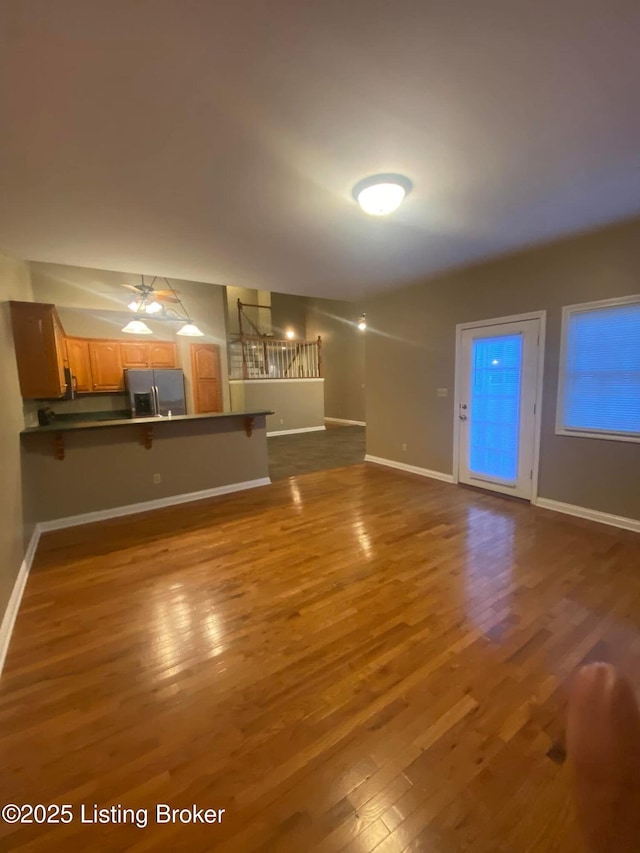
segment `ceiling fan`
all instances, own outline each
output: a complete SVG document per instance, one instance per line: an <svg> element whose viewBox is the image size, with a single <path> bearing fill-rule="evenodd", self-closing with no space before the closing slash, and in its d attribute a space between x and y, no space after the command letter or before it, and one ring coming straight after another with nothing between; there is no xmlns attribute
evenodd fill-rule
<svg viewBox="0 0 640 853"><path fill-rule="evenodd" d="M138 296L128 306L130 310L139 313L155 314L161 312L163 308L160 302L170 302L181 304L176 292L171 286L168 281L165 280L169 288L168 290L158 290L154 287L157 277L154 277L151 284L146 284L142 275L140 285L122 284L123 287L135 292Z"/></svg>
<svg viewBox="0 0 640 853"><path fill-rule="evenodd" d="M137 296L128 304L128 308L135 313L149 315L158 320L180 321L183 325L175 334L192 337L204 335L196 325L192 323L187 314L177 292L166 278L161 279L166 283L168 289L155 289L156 276L148 285L144 280L144 275L141 275L141 281L140 285L122 284L124 288L135 292ZM139 320L132 320L121 330L133 334L152 334L152 330ZM180 310L163 304L161 303L174 303L178 305Z"/></svg>

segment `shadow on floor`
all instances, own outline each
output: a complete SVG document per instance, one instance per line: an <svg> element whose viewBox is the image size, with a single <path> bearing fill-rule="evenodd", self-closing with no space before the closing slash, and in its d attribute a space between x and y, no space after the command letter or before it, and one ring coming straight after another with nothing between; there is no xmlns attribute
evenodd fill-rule
<svg viewBox="0 0 640 853"><path fill-rule="evenodd" d="M269 471L272 481L312 472L357 464L364 461L365 451L365 428L358 426L342 426L321 431L281 436L268 437Z"/></svg>

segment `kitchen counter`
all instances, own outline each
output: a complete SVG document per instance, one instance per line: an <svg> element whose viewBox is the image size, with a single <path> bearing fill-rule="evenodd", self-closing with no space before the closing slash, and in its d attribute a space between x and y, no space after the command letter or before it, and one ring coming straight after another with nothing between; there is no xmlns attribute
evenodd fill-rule
<svg viewBox="0 0 640 853"><path fill-rule="evenodd" d="M45 426L36 426L23 429L21 435L44 433L58 433L79 430L92 430L124 426L149 425L154 426L185 421L208 420L226 418L252 418L274 414L268 410L258 410L260 411L210 413L179 415L168 417L128 418L106 418L102 420L89 420L65 418L57 419Z"/></svg>

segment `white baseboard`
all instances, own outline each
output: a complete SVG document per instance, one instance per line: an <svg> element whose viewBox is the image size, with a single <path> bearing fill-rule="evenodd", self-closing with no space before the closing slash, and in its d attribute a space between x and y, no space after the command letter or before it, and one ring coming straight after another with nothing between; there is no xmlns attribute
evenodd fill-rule
<svg viewBox="0 0 640 853"><path fill-rule="evenodd" d="M158 499L60 518L42 522L39 525L41 532L44 532L77 526L109 519L196 501L271 484L270 477L236 483L190 493L185 493Z"/></svg>
<svg viewBox="0 0 640 853"><path fill-rule="evenodd" d="M0 674L2 673L14 626L18 613L26 584L42 530L38 523L35 528L19 570L0 628Z"/></svg>
<svg viewBox="0 0 640 853"><path fill-rule="evenodd" d="M311 427L277 431L267 432L267 437L272 437L277 436L320 431L323 431L327 428L324 425L320 426Z"/></svg>
<svg viewBox="0 0 640 853"><path fill-rule="evenodd" d="M591 509L584 507L565 503L545 498L539 497L534 501L537 507L604 524L640 533L640 520L615 515Z"/></svg>
<svg viewBox="0 0 640 853"><path fill-rule="evenodd" d="M354 425L366 427L366 422L354 420L345 419L329 417L324 417L325 422L342 424L349 425Z"/></svg>
<svg viewBox="0 0 640 853"><path fill-rule="evenodd" d="M454 483L453 475L427 469L403 463L393 460L385 459L367 454L365 457L365 462L370 462L392 468L426 477L448 483Z"/></svg>

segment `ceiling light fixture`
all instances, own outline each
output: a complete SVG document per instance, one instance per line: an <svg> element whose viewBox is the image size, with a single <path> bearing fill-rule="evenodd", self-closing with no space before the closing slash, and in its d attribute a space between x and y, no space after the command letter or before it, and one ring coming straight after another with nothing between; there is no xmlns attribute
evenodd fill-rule
<svg viewBox="0 0 640 853"><path fill-rule="evenodd" d="M125 288L138 292L139 296L128 304L128 308L135 313L142 313L153 316L157 320L180 322L184 325L175 333L182 336L193 337L205 336L203 332L191 321L176 291L167 279L163 278L168 290L158 290L154 287L157 277L153 278L151 284L146 284L142 275L140 285L123 284ZM122 331L134 334L154 334L142 321L131 321ZM179 306L180 310L166 306L164 302L174 303Z"/></svg>
<svg viewBox="0 0 640 853"><path fill-rule="evenodd" d="M358 328L362 331L366 330L367 326L366 319L366 314L363 312L358 322Z"/></svg>
<svg viewBox="0 0 640 853"><path fill-rule="evenodd" d="M131 320L126 326L121 329L122 332L133 334L153 334L152 330L143 322L139 320Z"/></svg>
<svg viewBox="0 0 640 853"><path fill-rule="evenodd" d="M189 323L185 323L176 333L177 335L184 336L192 337L203 336L204 334L195 324Z"/></svg>
<svg viewBox="0 0 640 853"><path fill-rule="evenodd" d="M295 334L295 333L292 329L288 329L286 332L286 337L291 340L292 339L294 338Z"/></svg>
<svg viewBox="0 0 640 853"><path fill-rule="evenodd" d="M412 190L412 182L406 177L399 174L386 173L370 176L360 181L353 187L353 196L363 210L370 215L381 216L387 215L398 209L406 196Z"/></svg>

